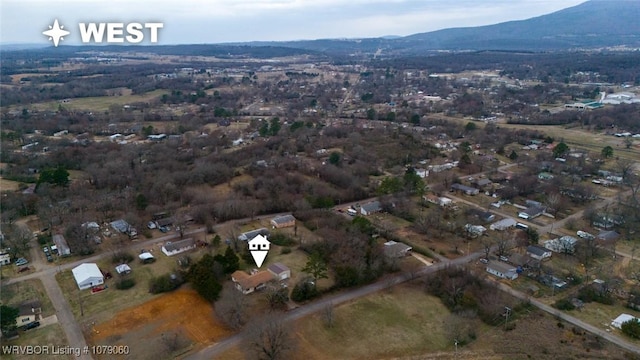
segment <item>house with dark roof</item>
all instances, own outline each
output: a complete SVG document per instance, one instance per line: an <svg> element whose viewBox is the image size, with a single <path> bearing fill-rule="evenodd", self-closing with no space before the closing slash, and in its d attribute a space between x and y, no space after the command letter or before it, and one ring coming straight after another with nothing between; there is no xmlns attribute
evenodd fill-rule
<svg viewBox="0 0 640 360"><path fill-rule="evenodd" d="M196 244L195 240L191 238L187 238L179 241L172 242L168 242L163 245L161 249L163 253L167 256L172 256L191 250L196 248Z"/></svg>
<svg viewBox="0 0 640 360"><path fill-rule="evenodd" d="M516 279L518 276L517 268L512 265L503 262L497 261L490 261L486 266L486 271L493 275L498 276L496 277L512 280Z"/></svg>
<svg viewBox="0 0 640 360"><path fill-rule="evenodd" d="M457 191L462 192L467 195L475 195L479 194L479 189L463 185L458 183L455 183L451 185L451 191Z"/></svg>
<svg viewBox="0 0 640 360"><path fill-rule="evenodd" d="M597 239L602 241L609 242L619 239L620 235L620 234L615 231L611 230L607 230L609 231L602 231L597 235Z"/></svg>
<svg viewBox="0 0 640 360"><path fill-rule="evenodd" d="M278 263L271 264L267 269L273 276L276 280L280 281L288 279L291 277L291 272L290 268L283 264L278 262Z"/></svg>
<svg viewBox="0 0 640 360"><path fill-rule="evenodd" d="M378 201L372 201L361 206L360 211L362 215L367 216L377 212L379 212L382 210L381 203Z"/></svg>
<svg viewBox="0 0 640 360"><path fill-rule="evenodd" d="M468 214L476 217L480 220L485 223L493 221L495 219L495 215L489 211L485 211L480 209L472 208L468 210Z"/></svg>
<svg viewBox="0 0 640 360"><path fill-rule="evenodd" d="M400 242L393 241L389 241L384 244L384 254L389 258L399 258L404 257L410 255L410 251L412 250L412 247Z"/></svg>
<svg viewBox="0 0 640 360"><path fill-rule="evenodd" d="M491 184L492 186L492 181L486 178L482 178L475 180L473 183L477 188L482 189L489 187Z"/></svg>
<svg viewBox="0 0 640 360"><path fill-rule="evenodd" d="M268 238L270 234L269 230L265 228L261 228L253 230L241 234L238 236L238 240L241 241L248 241L254 238L259 235L261 235Z"/></svg>
<svg viewBox="0 0 640 360"><path fill-rule="evenodd" d="M543 207L541 207L534 205L518 213L518 217L529 220L537 217L543 214L545 210Z"/></svg>
<svg viewBox="0 0 640 360"><path fill-rule="evenodd" d="M295 225L296 220L294 216L289 214L290 215L285 215L279 216L272 218L270 222L273 227L276 228L283 228L296 226Z"/></svg>
<svg viewBox="0 0 640 360"><path fill-rule="evenodd" d="M531 258L538 260L541 260L552 257L552 251L546 248L538 246L532 245L531 245L527 247L526 252Z"/></svg>
<svg viewBox="0 0 640 360"><path fill-rule="evenodd" d="M27 325L31 323L39 320L41 312L41 302L36 299L31 299L33 300L26 301L20 304L18 308L19 310L18 316L16 319L16 325L19 327Z"/></svg>

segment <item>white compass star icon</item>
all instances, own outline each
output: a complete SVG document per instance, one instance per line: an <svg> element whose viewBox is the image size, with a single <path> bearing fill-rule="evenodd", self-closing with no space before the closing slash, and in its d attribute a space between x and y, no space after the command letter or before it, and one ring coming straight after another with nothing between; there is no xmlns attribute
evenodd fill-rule
<svg viewBox="0 0 640 360"><path fill-rule="evenodd" d="M64 39L63 37L70 34L70 32L66 30L63 30L65 26L60 26L57 19L55 19L53 26L49 26L49 30L43 31L43 34L49 37L49 40L53 40L54 45L56 48L59 44L59 41Z"/></svg>

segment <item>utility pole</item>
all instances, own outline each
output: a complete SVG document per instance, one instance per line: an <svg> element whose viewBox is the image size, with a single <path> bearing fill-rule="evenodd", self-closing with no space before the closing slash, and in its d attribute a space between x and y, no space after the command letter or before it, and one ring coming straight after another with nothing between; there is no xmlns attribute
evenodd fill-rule
<svg viewBox="0 0 640 360"><path fill-rule="evenodd" d="M456 339L454 339L455 353L455 358L458 358L458 340Z"/></svg>
<svg viewBox="0 0 640 360"><path fill-rule="evenodd" d="M507 327L508 319L511 311L513 310L505 305L505 324L504 326L506 331Z"/></svg>

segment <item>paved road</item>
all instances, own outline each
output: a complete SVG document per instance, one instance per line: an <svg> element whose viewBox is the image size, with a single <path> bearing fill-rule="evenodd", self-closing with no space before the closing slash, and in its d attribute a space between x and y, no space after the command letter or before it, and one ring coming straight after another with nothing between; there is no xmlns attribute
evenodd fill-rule
<svg viewBox="0 0 640 360"><path fill-rule="evenodd" d="M48 296L56 310L56 315L58 319L58 322L62 327L70 347L84 350L87 345L81 328L79 324L75 319L70 307L65 298L55 278L55 274L47 274L40 277ZM92 359L90 354L83 354L77 359L88 360Z"/></svg>
<svg viewBox="0 0 640 360"><path fill-rule="evenodd" d="M407 273L386 277L375 283L362 287L340 293L335 295L324 297L319 300L307 305L302 306L285 314L282 318L282 322L290 322L320 311L330 305L336 305L369 295L419 277L439 271L448 266L453 266L462 265L480 258L484 253L478 252L452 260L446 263L439 263L429 266L425 266L413 274ZM209 346L198 352L188 356L184 359L192 360L216 358L233 347L239 345L247 334L245 330L225 339L215 344Z"/></svg>

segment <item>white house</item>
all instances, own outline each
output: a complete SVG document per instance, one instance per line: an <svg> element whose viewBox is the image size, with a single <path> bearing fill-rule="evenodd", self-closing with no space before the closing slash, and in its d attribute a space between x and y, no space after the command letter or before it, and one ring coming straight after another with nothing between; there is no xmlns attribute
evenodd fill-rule
<svg viewBox="0 0 640 360"><path fill-rule="evenodd" d="M174 242L168 242L164 245L163 245L161 249L163 253L167 256L173 256L196 248L196 243L191 237L186 239Z"/></svg>
<svg viewBox="0 0 640 360"><path fill-rule="evenodd" d="M77 284L80 290L88 289L94 286L100 285L104 283L104 278L102 273L98 267L96 263L84 263L72 269L72 273Z"/></svg>
<svg viewBox="0 0 640 360"><path fill-rule="evenodd" d="M11 257L9 253L1 252L0 253L0 265L7 265L11 263Z"/></svg>
<svg viewBox="0 0 640 360"><path fill-rule="evenodd" d="M517 279L518 275L516 267L506 263L498 261L493 261L488 263L486 267L486 271L498 277L507 279L512 280Z"/></svg>
<svg viewBox="0 0 640 360"><path fill-rule="evenodd" d="M526 251L529 256L534 259L538 260L542 260L546 258L550 258L552 255L552 251L546 248L538 246L532 245L531 245L527 247Z"/></svg>

